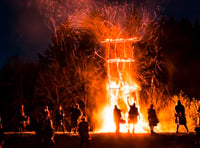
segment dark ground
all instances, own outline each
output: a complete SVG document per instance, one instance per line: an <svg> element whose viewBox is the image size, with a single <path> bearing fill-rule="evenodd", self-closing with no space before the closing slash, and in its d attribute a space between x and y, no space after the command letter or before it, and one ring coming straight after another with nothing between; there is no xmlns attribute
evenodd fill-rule
<svg viewBox="0 0 200 148"><path fill-rule="evenodd" d="M91 148L159 148L157 147L166 148L200 148L200 138L195 135L197 134L193 133L188 134L182 133L184 134L166 133L160 133L155 135L145 134L134 134L136 135L124 134L116 135L113 133L102 133L98 134L91 134L90 147ZM36 140L36 136L33 134L6 134L5 137L5 143L4 148L36 148L40 147L37 144ZM79 148L79 136L77 135L71 135L68 133L64 134L56 134L55 137L55 145L51 148Z"/></svg>

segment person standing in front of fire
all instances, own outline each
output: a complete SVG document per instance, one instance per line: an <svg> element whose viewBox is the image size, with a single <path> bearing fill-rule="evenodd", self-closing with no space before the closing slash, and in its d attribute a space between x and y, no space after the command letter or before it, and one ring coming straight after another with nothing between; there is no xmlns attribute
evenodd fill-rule
<svg viewBox="0 0 200 148"><path fill-rule="evenodd" d="M77 130L78 126L77 128L78 124L78 120L81 115L81 111L80 111L78 103L77 105L76 103L75 107L71 108L71 127L73 130L75 135L77 131Z"/></svg>
<svg viewBox="0 0 200 148"><path fill-rule="evenodd" d="M139 111L138 113L138 108L137 108L135 103L134 103L131 105L130 106L129 98L128 96L127 100L129 107L130 108L128 114L128 124L129 128L128 126L128 132L130 132L130 128L131 126L129 125L133 125L132 133L136 132L135 131L135 125L136 125L138 121Z"/></svg>
<svg viewBox="0 0 200 148"><path fill-rule="evenodd" d="M150 107L148 110L148 117L149 125L151 133L152 135L154 132L154 126L158 126L157 125L159 122L157 117L156 112L154 108L154 106L152 103Z"/></svg>
<svg viewBox="0 0 200 148"><path fill-rule="evenodd" d="M198 124L197 122L199 128L200 126L200 105L197 111L198 119Z"/></svg>
<svg viewBox="0 0 200 148"><path fill-rule="evenodd" d="M116 104L113 110L113 113L114 121L116 128L116 133L119 133L120 129L120 125L121 115L121 111L117 106Z"/></svg>
<svg viewBox="0 0 200 148"><path fill-rule="evenodd" d="M178 100L177 105L175 107L175 121L177 126L176 129L176 133L180 132L178 131L179 127L179 125L184 125L184 126L187 131L187 134L189 132L186 124L185 109L183 105L182 105L180 100Z"/></svg>
<svg viewBox="0 0 200 148"><path fill-rule="evenodd" d="M82 117L81 121L78 126L78 130L80 138L80 148L89 148L89 126L87 120L86 122L86 117Z"/></svg>

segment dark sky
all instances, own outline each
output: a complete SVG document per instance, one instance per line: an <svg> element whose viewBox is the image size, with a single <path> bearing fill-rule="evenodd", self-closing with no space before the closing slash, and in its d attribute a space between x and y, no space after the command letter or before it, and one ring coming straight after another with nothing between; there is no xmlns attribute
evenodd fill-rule
<svg viewBox="0 0 200 148"><path fill-rule="evenodd" d="M193 20L199 19L200 15L200 1L198 0L172 0L167 4L165 10L166 8L166 14L170 16L174 16L180 19L180 18L187 17L191 19L189 20L195 21Z"/></svg>
<svg viewBox="0 0 200 148"><path fill-rule="evenodd" d="M13 55L18 55L22 57L26 61L38 59L36 53L44 51L48 46L51 40L51 31L47 27L44 22L45 22L40 13L39 6L38 2L41 0L1 0L0 5L0 16L1 20L0 27L0 69L5 62L7 58ZM200 0L145 0L147 4L151 7L157 4L157 3L161 4L161 9L162 7L164 15L170 17L175 17L178 19L185 17L187 17L193 22L200 17Z"/></svg>
<svg viewBox="0 0 200 148"><path fill-rule="evenodd" d="M16 54L23 57L24 60L34 60L36 57L36 53L42 50L46 49L51 37L50 30L48 30L41 16L36 2L32 2L32 0L19 0L15 1L11 0L2 0L0 6L0 16L1 20L0 27L0 62L0 68L8 57Z"/></svg>
<svg viewBox="0 0 200 148"><path fill-rule="evenodd" d="M44 21L40 14L38 6L37 0L1 0L0 9L0 16L1 20L0 27L0 67L1 67L7 58L12 55L17 54L21 56L26 60L32 60L36 58L36 53L42 51L46 49L51 39L51 35L50 31L44 23ZM177 18L188 17L193 21L200 17L200 11L199 7L200 5L200 0L166 0L162 1L161 7L164 9L164 13L168 16L173 16ZM146 0L147 5L152 5L156 4L159 0Z"/></svg>

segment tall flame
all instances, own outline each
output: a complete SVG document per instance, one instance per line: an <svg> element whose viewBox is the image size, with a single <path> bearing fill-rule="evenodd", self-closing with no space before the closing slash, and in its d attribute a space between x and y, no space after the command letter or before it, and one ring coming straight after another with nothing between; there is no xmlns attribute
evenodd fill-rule
<svg viewBox="0 0 200 148"><path fill-rule="evenodd" d="M133 48L130 48L130 44L129 46L127 46L127 42L136 42L140 40L136 37L132 37L134 38L125 39L119 38L121 39L107 39L101 42L103 43L107 43L107 66L108 74L107 93L108 103L105 107L102 113L104 117L104 121L102 129L99 131L104 132L114 132L116 127L115 126L113 118L113 110L115 105L116 105L120 108L121 112L122 118L125 122L120 124L120 132L132 132L133 126L128 124L128 112L130 108L130 104L136 103L137 106L139 111L138 123L135 126L135 132L138 133L142 132L143 133L148 131L146 130L148 126L146 122L144 120L142 115L140 111L139 101L137 93L139 89L139 87L136 83L133 78L133 74L134 72L132 68L135 61L133 55Z"/></svg>

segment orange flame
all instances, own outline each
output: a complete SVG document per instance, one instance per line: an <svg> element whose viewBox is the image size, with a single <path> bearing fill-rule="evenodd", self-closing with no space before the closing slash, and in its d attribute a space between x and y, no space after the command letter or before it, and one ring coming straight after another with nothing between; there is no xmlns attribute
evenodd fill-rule
<svg viewBox="0 0 200 148"><path fill-rule="evenodd" d="M108 74L107 92L108 94L108 103L105 107L102 113L103 118L104 116L104 121L103 126L100 132L114 132L116 127L115 126L113 118L113 113L114 105L116 105L120 108L122 116L122 117L125 122L120 124L120 132L125 132L132 131L133 125L129 125L128 122L128 112L130 108L129 103L136 103L138 107L140 115L138 122L135 127L135 132L138 133L142 133L147 132L148 125L145 121L141 113L140 112L139 100L138 99L137 92L139 89L139 87L133 79L132 72L131 72L134 61L135 62L134 58L130 55L131 51L127 52L127 50L125 42L131 41L135 42L140 40L139 39L135 37L127 39L125 39L119 38L121 39L107 39L101 42L102 43L109 43L109 46L107 46L108 54L107 64ZM124 49L121 49L117 48L116 44L121 44L119 43L124 43ZM114 49L110 43L115 43ZM131 50L133 50L132 47Z"/></svg>
<svg viewBox="0 0 200 148"><path fill-rule="evenodd" d="M116 43L119 42L117 43L121 42L125 42L129 41L134 42L138 42L140 39L136 37L131 37L133 38L129 38L125 39L124 38L114 39L107 39L101 42L101 43L114 42Z"/></svg>

